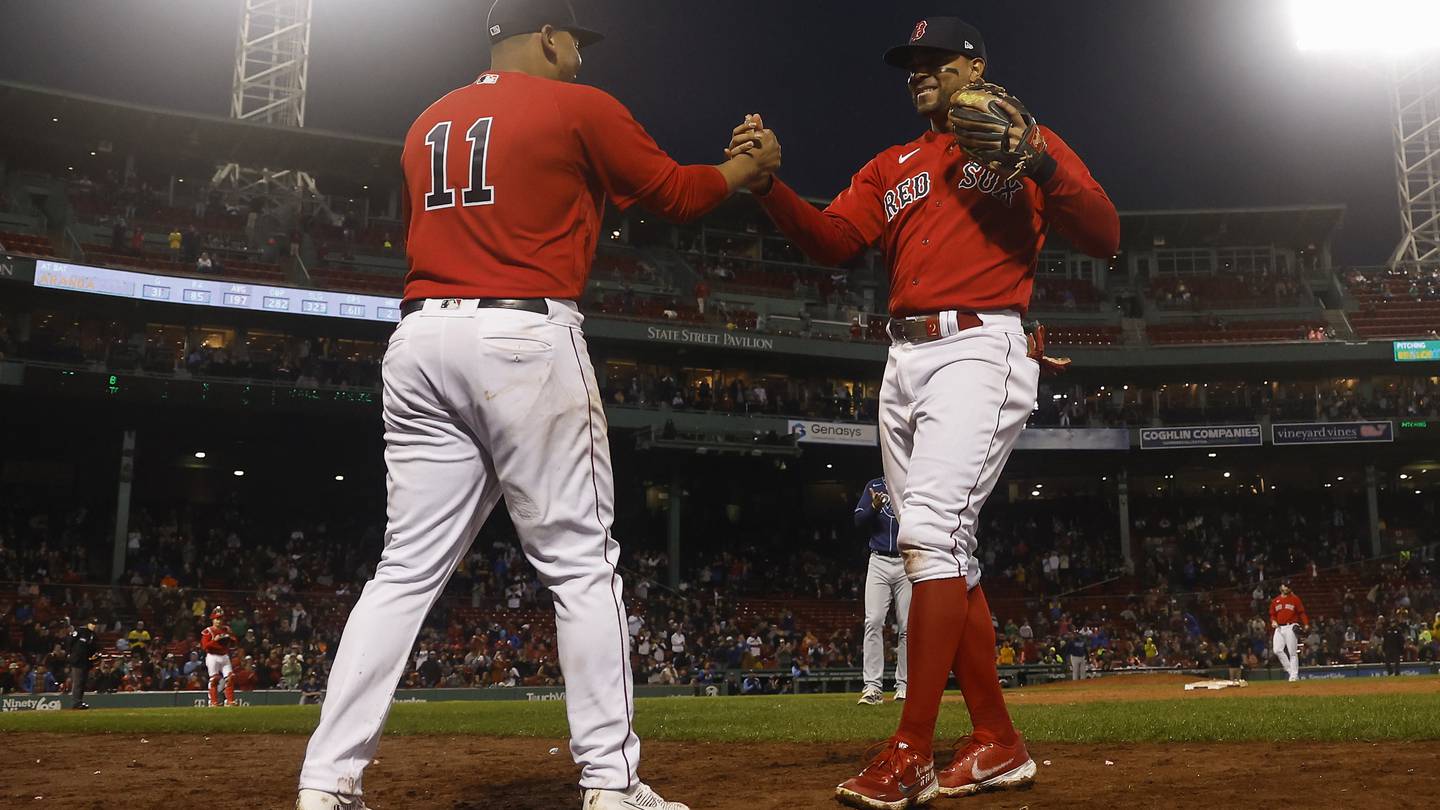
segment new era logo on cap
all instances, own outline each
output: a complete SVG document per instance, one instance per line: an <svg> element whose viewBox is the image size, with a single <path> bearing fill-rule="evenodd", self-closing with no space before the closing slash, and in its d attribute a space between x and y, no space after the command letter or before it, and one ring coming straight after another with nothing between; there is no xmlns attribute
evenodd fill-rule
<svg viewBox="0 0 1440 810"><path fill-rule="evenodd" d="M501 32L501 27L498 25L494 25L489 28L489 32L491 36L498 36Z"/></svg>
<svg viewBox="0 0 1440 810"><path fill-rule="evenodd" d="M922 38L926 32L927 26L928 24L926 20L921 20L916 25L910 39L912 43Z"/></svg>

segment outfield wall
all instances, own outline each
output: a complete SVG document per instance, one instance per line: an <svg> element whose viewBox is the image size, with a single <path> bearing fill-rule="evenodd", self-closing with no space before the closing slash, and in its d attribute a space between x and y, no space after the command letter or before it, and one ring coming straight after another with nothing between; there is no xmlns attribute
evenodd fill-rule
<svg viewBox="0 0 1440 810"><path fill-rule="evenodd" d="M421 703L451 701L558 701L564 699L564 687L515 687L482 689L419 689L397 692L394 703ZM202 691L87 694L87 703L94 708L112 708L116 709L206 707L209 693ZM0 696L0 712L31 711L56 711L70 707L70 696L57 693L34 695L15 694ZM1386 677L1384 664L1352 664L1344 665L1301 667L1301 680ZM635 698L711 696L727 693L727 683L693 686L638 685L634 687ZM236 693L237 701L243 706L301 704L306 696L295 690L268 690ZM1199 678L1228 679L1230 669L1184 670L1152 668L1092 672L1091 677L1118 677L1165 673L1193 675ZM803 691L826 692L833 686L843 691L848 682L859 677L859 672L837 671L824 676L814 675L796 679L810 687ZM1029 675L1032 683L1058 678L1059 667L1004 667L1000 673L1014 680L1019 674ZM1400 676L1440 675L1440 662L1413 662L1400 665ZM1268 668L1243 672L1243 677L1250 681L1284 681L1287 676L1283 669ZM324 693L310 695L308 702L319 703Z"/></svg>

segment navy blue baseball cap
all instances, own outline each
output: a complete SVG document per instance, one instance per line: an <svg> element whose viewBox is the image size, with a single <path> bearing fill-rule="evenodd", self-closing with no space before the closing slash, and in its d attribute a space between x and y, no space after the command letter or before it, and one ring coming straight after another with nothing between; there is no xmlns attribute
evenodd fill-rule
<svg viewBox="0 0 1440 810"><path fill-rule="evenodd" d="M538 32L547 24L570 33L582 48L603 40L603 35L596 31L580 26L571 0L495 0L486 21L491 44L513 36Z"/></svg>
<svg viewBox="0 0 1440 810"><path fill-rule="evenodd" d="M891 48L884 54L884 62L896 67L909 68L916 55L931 55L937 53L947 53L988 60L983 38L976 27L956 17L938 16L920 20L914 26L907 44Z"/></svg>

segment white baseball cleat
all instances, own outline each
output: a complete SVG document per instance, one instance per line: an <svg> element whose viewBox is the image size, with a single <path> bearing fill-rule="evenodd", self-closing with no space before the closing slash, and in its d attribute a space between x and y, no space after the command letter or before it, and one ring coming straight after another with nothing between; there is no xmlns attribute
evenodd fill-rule
<svg viewBox="0 0 1440 810"><path fill-rule="evenodd" d="M884 702L884 694L880 689L873 687L866 687L863 691L856 705L882 705Z"/></svg>
<svg viewBox="0 0 1440 810"><path fill-rule="evenodd" d="M374 810L365 805L362 799L358 797L346 797L311 789L301 789L294 810Z"/></svg>
<svg viewBox="0 0 1440 810"><path fill-rule="evenodd" d="M681 803L667 801L660 797L647 785L643 783L636 783L629 791L588 789L583 793L582 810L689 810L688 806Z"/></svg>
<svg viewBox="0 0 1440 810"><path fill-rule="evenodd" d="M900 685L895 688L893 699L896 702L902 702L906 700L907 694L907 690L905 685Z"/></svg>

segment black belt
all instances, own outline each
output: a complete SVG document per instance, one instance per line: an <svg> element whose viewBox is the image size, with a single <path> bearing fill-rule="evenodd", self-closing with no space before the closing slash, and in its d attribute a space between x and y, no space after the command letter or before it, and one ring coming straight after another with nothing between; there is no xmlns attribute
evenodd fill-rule
<svg viewBox="0 0 1440 810"><path fill-rule="evenodd" d="M443 302L454 302L452 306L459 308L461 301L473 301L476 308L494 308L524 311L544 315L549 313L548 299L540 298L514 299L508 298L480 298L478 299L415 299L404 301L401 307L401 314L402 318L422 309L426 300L439 300ZM446 303L441 303L441 309L446 308Z"/></svg>
<svg viewBox="0 0 1440 810"><path fill-rule="evenodd" d="M872 548L870 553L880 556L890 558L900 558L902 555L898 552L891 553L893 552L880 551Z"/></svg>

